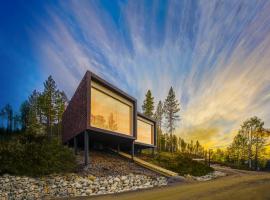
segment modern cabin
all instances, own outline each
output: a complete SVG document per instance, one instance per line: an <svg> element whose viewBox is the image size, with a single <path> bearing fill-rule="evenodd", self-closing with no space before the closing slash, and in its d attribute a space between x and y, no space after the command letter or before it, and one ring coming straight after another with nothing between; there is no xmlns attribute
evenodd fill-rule
<svg viewBox="0 0 270 200"><path fill-rule="evenodd" d="M62 137L63 143L68 144L72 143L76 152L78 146L83 146L85 155L85 164L88 164L89 160L89 147L93 147L99 145L105 146L119 150L130 151L133 157L135 153L133 152L141 149L150 148L154 149L156 146L156 121L137 112L137 100L121 90L89 71L87 71L70 101L63 115L62 128Z"/></svg>

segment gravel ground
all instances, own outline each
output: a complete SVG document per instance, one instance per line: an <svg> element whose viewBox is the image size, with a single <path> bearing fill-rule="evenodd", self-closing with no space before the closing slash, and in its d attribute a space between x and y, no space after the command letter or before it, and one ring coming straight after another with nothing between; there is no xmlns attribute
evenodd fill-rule
<svg viewBox="0 0 270 200"><path fill-rule="evenodd" d="M90 174L96 177L100 177L111 176L119 175L123 176L128 174L145 175L150 177L154 177L161 176L145 168L141 167L130 160L123 158L118 155L114 153L103 151L91 151L90 154L90 164L88 167L84 167L83 162L84 162L83 158L83 154L81 151L77 157L77 160L79 164L79 173L85 174L89 175Z"/></svg>

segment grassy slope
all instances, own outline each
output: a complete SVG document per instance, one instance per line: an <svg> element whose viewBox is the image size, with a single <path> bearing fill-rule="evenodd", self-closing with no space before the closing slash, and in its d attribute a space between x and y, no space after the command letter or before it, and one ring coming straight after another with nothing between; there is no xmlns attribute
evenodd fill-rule
<svg viewBox="0 0 270 200"><path fill-rule="evenodd" d="M141 158L147 161L173 171L176 172L181 175L190 174L194 176L201 176L213 171L213 168L210 167L202 163L195 161L194 161L187 155L178 153L176 154L172 154L167 152L163 152L161 153L160 153L154 157L152 155L146 154L142 154Z"/></svg>

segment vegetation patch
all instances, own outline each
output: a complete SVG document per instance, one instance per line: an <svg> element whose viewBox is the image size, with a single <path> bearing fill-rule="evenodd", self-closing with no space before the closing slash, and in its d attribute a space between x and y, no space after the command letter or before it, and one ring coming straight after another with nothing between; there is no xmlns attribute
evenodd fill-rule
<svg viewBox="0 0 270 200"><path fill-rule="evenodd" d="M46 175L54 173L59 173L72 172L76 166L76 162L75 157L71 149L67 147L62 145L57 139L50 139L44 135L23 134L20 136L7 141L0 143L0 174L8 173L16 175L39 176Z"/></svg>
<svg viewBox="0 0 270 200"><path fill-rule="evenodd" d="M169 170L176 172L180 175L184 175L189 174L193 176L202 176L214 171L214 169L203 163L196 161L192 160L191 156L181 153L174 153L162 152L155 155L157 156L152 157L148 154L143 154L142 158L152 163L160 166Z"/></svg>

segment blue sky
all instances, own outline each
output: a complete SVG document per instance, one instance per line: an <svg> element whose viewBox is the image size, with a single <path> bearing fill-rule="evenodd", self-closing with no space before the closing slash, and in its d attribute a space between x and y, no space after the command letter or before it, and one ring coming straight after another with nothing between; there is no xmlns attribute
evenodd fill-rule
<svg viewBox="0 0 270 200"><path fill-rule="evenodd" d="M9 102L18 110L20 103L35 89L41 90L43 82L51 73L57 83L58 87L66 92L70 98L86 70L91 70L114 84L138 99L139 105L142 103L146 89L152 89L156 102L166 97L169 87L173 85L181 105L181 118L176 133L187 139L198 139L208 146L214 147L228 144L239 127L242 121L249 117L256 115L263 119L268 127L270 126L270 1L190 1L159 0L151 1L112 1L108 0L94 1L11 1L2 2L0 8L0 74L1 86L0 107Z"/></svg>

